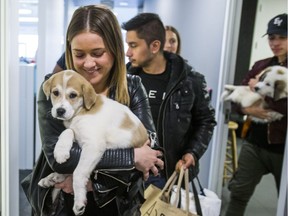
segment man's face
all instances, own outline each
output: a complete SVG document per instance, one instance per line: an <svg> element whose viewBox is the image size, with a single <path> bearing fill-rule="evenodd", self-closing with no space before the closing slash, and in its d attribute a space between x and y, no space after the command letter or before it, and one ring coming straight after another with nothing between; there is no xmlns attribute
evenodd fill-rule
<svg viewBox="0 0 288 216"><path fill-rule="evenodd" d="M127 31L126 36L126 42L128 45L128 49L126 53L126 55L131 63L132 67L145 67L149 66L150 63L153 58L153 55L149 47L146 43L144 39L140 39L137 35L136 31Z"/></svg>
<svg viewBox="0 0 288 216"><path fill-rule="evenodd" d="M287 36L277 35L278 34L273 34L268 36L269 45L271 49L275 56L282 58L280 57L282 57L286 58L287 52Z"/></svg>

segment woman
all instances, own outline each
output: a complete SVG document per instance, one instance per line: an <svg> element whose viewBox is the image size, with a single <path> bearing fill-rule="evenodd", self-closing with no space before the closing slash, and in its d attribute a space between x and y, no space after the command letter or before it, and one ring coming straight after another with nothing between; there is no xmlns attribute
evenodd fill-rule
<svg viewBox="0 0 288 216"><path fill-rule="evenodd" d="M66 34L66 64L68 69L73 69L82 75L91 83L98 94L102 94L130 107L143 123L152 137L155 131L152 119L147 96L138 76L126 75L124 48L120 28L116 18L110 10L102 6L85 6L77 9L73 15ZM148 140L143 147L135 149L127 149L107 150L102 159L95 169L95 173L87 185L87 204L84 215L140 215L139 207L143 200L143 180L141 171L145 181L148 177L151 170L157 176L159 168L163 169L163 161L158 158L162 155L161 151L151 149ZM40 157L32 173L21 183L31 205L35 215L74 215L72 210L74 198L73 199L72 176L68 176L65 181L54 186L62 191L53 203L51 196L51 189L41 188L37 186L39 179L53 172L72 174L78 162L81 150L75 142L70 152L70 159L62 164L58 164L53 157L54 148L60 134L65 129L62 122L51 117L51 102L47 101L41 87L39 94L38 104L39 124L43 148Z"/></svg>
<svg viewBox="0 0 288 216"><path fill-rule="evenodd" d="M180 55L181 46L181 42L180 35L176 29L172 26L167 25L166 27L165 25L166 35L166 39L164 47L164 50L170 52L175 53L179 55Z"/></svg>

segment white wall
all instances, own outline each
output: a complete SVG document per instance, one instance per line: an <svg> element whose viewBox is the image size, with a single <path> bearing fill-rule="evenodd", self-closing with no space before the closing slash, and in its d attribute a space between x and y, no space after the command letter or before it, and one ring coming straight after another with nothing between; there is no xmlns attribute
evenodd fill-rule
<svg viewBox="0 0 288 216"><path fill-rule="evenodd" d="M19 181L18 158L18 149L20 141L19 138L19 126L18 128L20 110L19 97L19 82L18 71L19 71L18 58L18 0L1 0L0 6L1 12L0 20L1 32L0 30L1 40L0 44L1 48L0 58L1 78L1 176L1 212L2 216L19 215L19 204L18 200L19 194Z"/></svg>
<svg viewBox="0 0 288 216"><path fill-rule="evenodd" d="M37 83L36 90L38 95L38 90L41 84L44 80L45 74L51 73L57 61L64 51L62 50L63 44L63 37L64 15L64 0L55 0L43 1L39 0L39 24L38 28L39 44L37 59L37 78L36 76ZM36 160L41 150L41 144L39 132L38 121L36 119ZM39 118L36 116L37 119ZM37 107L36 110L37 113Z"/></svg>

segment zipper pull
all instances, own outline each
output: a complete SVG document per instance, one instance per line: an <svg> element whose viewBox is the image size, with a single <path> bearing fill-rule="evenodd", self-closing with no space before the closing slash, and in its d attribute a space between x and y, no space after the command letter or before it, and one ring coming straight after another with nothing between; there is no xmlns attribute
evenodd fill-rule
<svg viewBox="0 0 288 216"><path fill-rule="evenodd" d="M149 136L151 144L152 149L155 145L156 141L156 133L154 132L149 132Z"/></svg>
<svg viewBox="0 0 288 216"><path fill-rule="evenodd" d="M174 103L176 109L177 111L180 107L178 103Z"/></svg>
<svg viewBox="0 0 288 216"><path fill-rule="evenodd" d="M97 180L98 176L98 170L95 170L94 173L94 180Z"/></svg>

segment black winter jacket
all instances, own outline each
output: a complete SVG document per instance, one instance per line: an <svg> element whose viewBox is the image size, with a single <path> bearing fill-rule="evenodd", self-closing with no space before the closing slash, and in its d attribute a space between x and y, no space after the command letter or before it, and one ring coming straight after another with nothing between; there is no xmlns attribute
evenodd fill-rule
<svg viewBox="0 0 288 216"><path fill-rule="evenodd" d="M53 118L51 114L52 105L50 99L48 102L41 86L39 94L38 103L39 124L42 143L42 150L39 158L31 174L24 179L21 183L24 191L32 207L33 213L38 216L47 215L56 215L63 208L63 202L59 199L57 205L50 203L50 193L51 189L42 188L38 186L39 180L53 172L72 174L78 163L81 151L77 143L73 144L68 161L62 164L58 164L55 160L53 155L54 147L60 134L65 128L62 121ZM142 179L142 174L135 169L134 160L134 149L127 149L107 150L99 163L95 169L95 175L90 176L93 181L95 199L96 203L100 206L116 197L118 203L120 203L119 208L119 215L131 215L138 208L140 203L143 202L143 193L144 189ZM155 134L155 128L153 122L146 92L138 76L127 75L128 87L130 98L130 108L143 123L148 131ZM115 91L111 91L110 97L114 99ZM46 76L47 80L51 74ZM113 175L112 179L109 175Z"/></svg>
<svg viewBox="0 0 288 216"><path fill-rule="evenodd" d="M179 159L181 159L184 154L189 153L193 154L197 162L205 152L211 139L216 122L215 119L215 112L210 103L210 97L207 88L204 76L192 69L182 57L168 52L164 52L164 56L168 62L168 66L170 71L170 80L167 86L166 95L161 105L157 125L157 133L159 141L159 145L164 148L165 154L165 172L166 178L172 174ZM133 68L128 66L129 73L134 74L138 74L143 70L140 68ZM196 175L198 172L198 167L196 167L196 171L194 171Z"/></svg>

